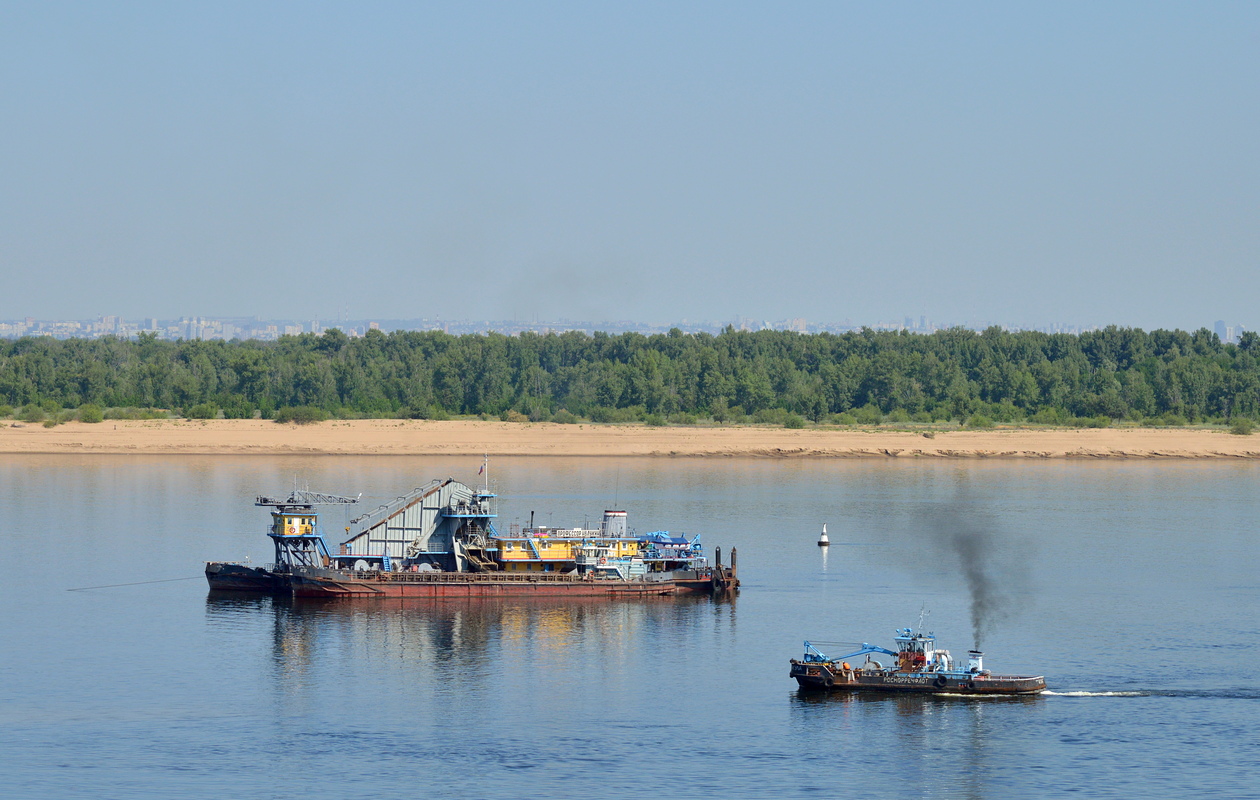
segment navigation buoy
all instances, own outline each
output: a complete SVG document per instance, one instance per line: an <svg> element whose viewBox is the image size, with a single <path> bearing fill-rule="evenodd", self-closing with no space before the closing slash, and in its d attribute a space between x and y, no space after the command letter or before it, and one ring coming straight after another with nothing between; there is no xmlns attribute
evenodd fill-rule
<svg viewBox="0 0 1260 800"><path fill-rule="evenodd" d="M830 543L828 538L827 531L827 527L825 522L822 527L822 532L817 544L820 547L828 547Z"/></svg>

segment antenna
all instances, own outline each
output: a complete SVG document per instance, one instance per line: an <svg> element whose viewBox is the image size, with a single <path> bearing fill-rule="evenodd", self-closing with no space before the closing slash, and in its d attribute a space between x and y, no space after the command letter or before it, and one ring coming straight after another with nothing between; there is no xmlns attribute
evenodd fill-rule
<svg viewBox="0 0 1260 800"><path fill-rule="evenodd" d="M921 605L917 629L918 632L922 632L924 620L930 613L926 608L925 604Z"/></svg>

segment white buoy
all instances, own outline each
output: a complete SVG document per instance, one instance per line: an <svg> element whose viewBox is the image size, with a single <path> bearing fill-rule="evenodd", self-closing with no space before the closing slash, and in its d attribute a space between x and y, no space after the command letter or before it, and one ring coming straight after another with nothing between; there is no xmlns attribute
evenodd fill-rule
<svg viewBox="0 0 1260 800"><path fill-rule="evenodd" d="M818 546L823 547L828 547L830 543L828 538L827 531L827 527L825 522L822 527L822 532L820 537L817 543Z"/></svg>

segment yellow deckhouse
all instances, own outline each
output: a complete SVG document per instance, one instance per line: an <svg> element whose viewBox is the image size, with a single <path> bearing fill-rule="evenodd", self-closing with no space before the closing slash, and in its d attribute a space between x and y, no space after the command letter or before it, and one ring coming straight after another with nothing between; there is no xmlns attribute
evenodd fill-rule
<svg viewBox="0 0 1260 800"><path fill-rule="evenodd" d="M606 511L601 525L598 529L572 528L527 527L507 535L496 536L492 541L497 543L496 558L506 572L569 572L578 570L583 554L595 547L605 560L626 560L638 557L640 553L640 543L627 526L627 515L625 511Z"/></svg>

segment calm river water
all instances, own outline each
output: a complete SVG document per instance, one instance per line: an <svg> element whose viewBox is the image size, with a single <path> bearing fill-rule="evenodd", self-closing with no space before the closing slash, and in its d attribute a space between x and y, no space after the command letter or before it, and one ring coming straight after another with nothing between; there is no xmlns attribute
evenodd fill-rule
<svg viewBox="0 0 1260 800"><path fill-rule="evenodd" d="M702 533L707 548L738 546L743 590L736 600L293 603L248 597L210 598L200 571L206 559L270 560L266 510L253 507L255 493L286 491L296 477L316 490L358 494L373 506L440 475L475 481L478 458L6 457L0 465L0 534L7 567L0 600L0 796L28 798L318 798L927 797L1255 797L1260 734L1260 466L1242 463L1160 463L499 459L490 466L501 500L500 520L571 526L620 505L636 529ZM817 697L798 694L786 671L805 640L891 642L893 631L920 618L957 657L973 645L972 598L985 601L981 643L994 672L1046 675L1051 694L1019 700L924 697ZM348 516L335 507L325 512L325 529L339 531ZM814 542L824 521L834 544L824 556Z"/></svg>

